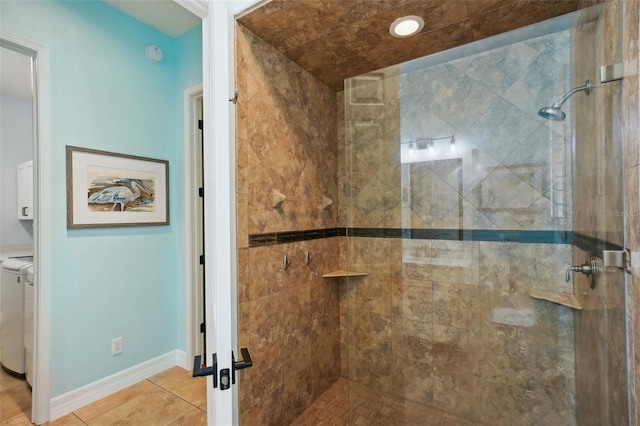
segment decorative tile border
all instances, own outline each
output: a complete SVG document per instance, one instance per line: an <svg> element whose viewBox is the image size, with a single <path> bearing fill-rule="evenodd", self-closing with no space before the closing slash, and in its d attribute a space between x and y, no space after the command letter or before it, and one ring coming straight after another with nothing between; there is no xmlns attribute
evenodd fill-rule
<svg viewBox="0 0 640 426"><path fill-rule="evenodd" d="M437 240L468 241L509 242L547 244L571 244L583 250L599 255L602 250L622 250L622 246L603 240L581 234L568 231L534 230L474 230L440 229L394 228L328 228L324 229L279 232L249 235L249 246L254 247L303 241L340 236L346 236L372 238L391 238Z"/></svg>
<svg viewBox="0 0 640 426"><path fill-rule="evenodd" d="M439 229L389 228L329 228L323 229L296 231L289 231L249 235L249 246L254 247L268 245L288 243L340 236L383 238L423 239L465 241L483 241L560 244L571 244L571 233L563 231L533 231L511 230L473 230Z"/></svg>
<svg viewBox="0 0 640 426"><path fill-rule="evenodd" d="M618 244L612 243L608 241L596 238L579 233L572 233L572 244L577 247L585 251L593 254L598 257L601 257L601 252L604 250L622 250L625 248L623 246Z"/></svg>
<svg viewBox="0 0 640 426"><path fill-rule="evenodd" d="M252 247L287 243L333 237L346 235L346 228L328 228L326 229L322 229L295 231L289 231L259 234L249 234L249 246Z"/></svg>
<svg viewBox="0 0 640 426"><path fill-rule="evenodd" d="M448 229L425 229L403 228L347 228L346 235L357 237L392 238L417 239L448 240L459 241L483 241L506 242L535 243L562 244L571 244L571 233L564 231L539 231L517 230L470 230Z"/></svg>

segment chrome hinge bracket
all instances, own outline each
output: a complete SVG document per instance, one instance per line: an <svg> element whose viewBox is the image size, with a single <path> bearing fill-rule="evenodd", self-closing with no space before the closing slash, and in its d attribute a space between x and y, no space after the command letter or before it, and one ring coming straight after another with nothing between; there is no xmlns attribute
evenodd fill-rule
<svg viewBox="0 0 640 426"><path fill-rule="evenodd" d="M236 104L237 103L239 90L236 87L234 90L234 97L228 100L234 104Z"/></svg>
<svg viewBox="0 0 640 426"><path fill-rule="evenodd" d="M621 80L624 78L624 63L616 63L614 64L608 65L600 67L600 83L607 83L612 81Z"/></svg>
<svg viewBox="0 0 640 426"><path fill-rule="evenodd" d="M628 272L632 271L631 270L631 254L629 248L621 250L603 250L602 253L603 266L608 267L614 267L622 269Z"/></svg>

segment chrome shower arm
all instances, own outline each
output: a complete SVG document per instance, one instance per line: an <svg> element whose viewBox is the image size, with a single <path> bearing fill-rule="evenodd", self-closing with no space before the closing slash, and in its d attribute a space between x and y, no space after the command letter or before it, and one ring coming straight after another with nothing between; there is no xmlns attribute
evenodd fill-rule
<svg viewBox="0 0 640 426"><path fill-rule="evenodd" d="M592 87L591 81L587 80L584 86L580 86L575 88L571 90L567 93L561 98L553 104L553 107L560 108L567 99L568 99L574 94L581 91L585 91L587 95L589 95Z"/></svg>

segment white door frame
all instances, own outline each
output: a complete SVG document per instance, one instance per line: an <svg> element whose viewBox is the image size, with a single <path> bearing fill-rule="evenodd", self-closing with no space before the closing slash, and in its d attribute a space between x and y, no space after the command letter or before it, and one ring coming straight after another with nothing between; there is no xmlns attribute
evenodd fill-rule
<svg viewBox="0 0 640 426"><path fill-rule="evenodd" d="M207 348L217 353L218 369L231 368L231 351L237 347L236 248L235 161L235 105L230 101L235 95L235 77L234 73L235 59L235 15L256 4L260 0L214 0L209 3L209 13L203 21L203 56L204 128L205 242L206 321L207 332ZM231 392L212 388L212 379L209 375L207 382L208 425L227 425L238 424L238 397L237 386L232 386Z"/></svg>
<svg viewBox="0 0 640 426"><path fill-rule="evenodd" d="M197 267L201 250L200 240L197 235L200 231L201 215L196 194L198 190L200 179L200 166L195 164L201 161L201 154L195 143L200 137L195 121L199 111L203 96L203 85L201 83L184 90L184 163L185 177L183 195L185 226L185 273L186 327L186 367L191 368L191 361L195 356L203 353L203 348L200 330L198 326L202 319L203 296L198 275Z"/></svg>
<svg viewBox="0 0 640 426"><path fill-rule="evenodd" d="M235 141L233 137L234 123L233 104L229 102L234 93L234 35L234 14L258 2L254 0L214 0L210 2L191 0L173 0L202 18L203 97L204 137L203 164L205 194L204 198L205 214L204 220L205 232L205 309L208 353L217 353L218 369L231 368L231 352L235 347L237 331L233 290L236 282L235 201ZM207 420L209 425L229 425L238 423L237 388L230 392L214 389L212 376L207 376ZM211 360L204 360L209 366Z"/></svg>
<svg viewBox="0 0 640 426"><path fill-rule="evenodd" d="M231 122L230 104L231 92L229 65L230 56L229 35L228 2L224 0L211 2L208 16L203 22L203 65L204 69L203 88L205 94L203 103L204 125L204 158L205 212L205 281L207 285L205 291L206 308L207 346L210 352L217 354L218 370L231 367L232 336L231 301L231 283L235 275L233 260L235 228L232 224L234 217L234 174L232 144L230 132ZM213 389L212 376L207 376L207 417L209 425L233 425L233 392L221 391L220 387ZM206 360L208 366L211 360Z"/></svg>
<svg viewBox="0 0 640 426"><path fill-rule="evenodd" d="M34 52L36 57L34 97L34 197L34 280L36 284L34 288L34 343L33 361L34 365L33 378L32 411L31 418L34 423L41 424L50 420L50 389L51 327L52 247L52 193L50 185L52 181L50 91L49 70L49 47L23 37L0 29L0 38Z"/></svg>

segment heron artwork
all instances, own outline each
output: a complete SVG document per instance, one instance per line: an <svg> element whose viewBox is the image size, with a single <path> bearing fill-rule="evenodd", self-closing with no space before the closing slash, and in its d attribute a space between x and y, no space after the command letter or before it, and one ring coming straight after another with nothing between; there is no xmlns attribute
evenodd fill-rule
<svg viewBox="0 0 640 426"><path fill-rule="evenodd" d="M116 207L120 205L120 211L124 212L127 207L135 202L143 192L153 199L153 193L140 184L137 180L130 180L130 186L122 185L108 187L100 190L90 195L88 199L88 204L113 204L111 211L116 211Z"/></svg>

